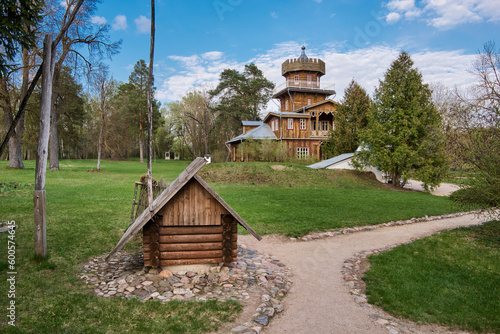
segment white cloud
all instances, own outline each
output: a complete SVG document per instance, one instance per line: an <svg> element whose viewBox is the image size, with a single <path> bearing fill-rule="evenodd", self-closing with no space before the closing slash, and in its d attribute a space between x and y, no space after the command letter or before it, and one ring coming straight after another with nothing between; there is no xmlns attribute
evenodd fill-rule
<svg viewBox="0 0 500 334"><path fill-rule="evenodd" d="M107 23L107 20L103 17L96 16L92 16L91 18L91 22L94 24L99 25L103 25Z"/></svg>
<svg viewBox="0 0 500 334"><path fill-rule="evenodd" d="M496 22L500 21L500 7L497 0L424 0L420 2L420 7L416 6L414 0L391 0L385 5L391 12L386 18L388 23L393 23L397 21L392 13L396 13L401 15L410 20L421 17L431 26L441 29L449 29L461 24L482 22L484 20Z"/></svg>
<svg viewBox="0 0 500 334"><path fill-rule="evenodd" d="M139 17L134 20L137 29L139 33L149 33L151 28L151 20L142 15L139 16Z"/></svg>
<svg viewBox="0 0 500 334"><path fill-rule="evenodd" d="M125 15L117 15L113 21L112 28L115 30L126 30L128 26L127 23L127 19Z"/></svg>
<svg viewBox="0 0 500 334"><path fill-rule="evenodd" d="M298 57L301 51L301 44L293 41L277 44L271 49L243 62L238 62L226 58L222 52L216 51L207 52L201 55L181 56L172 56L168 58L178 63L172 74L160 81L156 97L162 101L179 100L188 92L196 88L213 89L218 83L220 74L226 67L242 71L245 65L253 61L266 77L277 85L284 83L284 79L281 74L281 65L286 59ZM372 46L348 52L340 52L337 45L323 45L321 50L313 49L306 49L307 55L312 58L321 58L326 64L326 75L321 78L322 86L334 84L337 94L335 100L340 101L349 82L353 78L372 95L375 88L392 62L396 59L401 51L399 47L381 46ZM441 83L450 88L468 85L473 80L468 71L476 55L468 55L459 50L451 51L424 51L411 55L416 67L422 72L425 83ZM270 101L267 110L277 110L278 106ZM161 74L159 69L155 74L158 78Z"/></svg>
<svg viewBox="0 0 500 334"><path fill-rule="evenodd" d="M386 19L387 23L392 24L393 24L400 20L401 16L399 13L395 12L390 12L386 17Z"/></svg>
<svg viewBox="0 0 500 334"><path fill-rule="evenodd" d="M414 0L391 0L387 5L387 6L390 10L404 12L412 10L416 7L415 6Z"/></svg>
<svg viewBox="0 0 500 334"><path fill-rule="evenodd" d="M277 19L278 18L278 14L275 12L271 12L270 15L272 18Z"/></svg>
<svg viewBox="0 0 500 334"><path fill-rule="evenodd" d="M202 58L209 60L214 60L221 59L223 56L223 52L215 51L209 51L211 52L207 52L203 54L202 53Z"/></svg>

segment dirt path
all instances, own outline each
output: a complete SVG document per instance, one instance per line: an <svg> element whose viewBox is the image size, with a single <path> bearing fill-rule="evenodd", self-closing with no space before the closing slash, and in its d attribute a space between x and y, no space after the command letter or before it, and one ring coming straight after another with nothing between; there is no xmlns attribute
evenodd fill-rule
<svg viewBox="0 0 500 334"><path fill-rule="evenodd" d="M304 242L292 242L283 237L266 236L260 242L249 236L240 236L240 242L251 248L260 250L275 255L294 272L294 282L291 291L284 301L285 311L279 316L272 320L265 333L352 333L388 334L387 328L379 325L364 312L359 305L354 302L344 281L341 271L344 260L361 251L375 249L407 242L414 238L421 238L435 233L442 230L478 224L485 220L472 215L466 215L461 217L392 227L380 228L375 230Z"/></svg>

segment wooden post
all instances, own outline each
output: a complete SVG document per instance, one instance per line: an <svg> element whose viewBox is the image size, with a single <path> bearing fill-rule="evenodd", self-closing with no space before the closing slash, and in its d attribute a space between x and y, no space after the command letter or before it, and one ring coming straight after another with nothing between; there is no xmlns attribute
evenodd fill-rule
<svg viewBox="0 0 500 334"><path fill-rule="evenodd" d="M230 215L222 215L222 226L223 230L222 234L223 238L222 242L223 260L224 263L227 264L231 263L233 259L232 248L232 226L234 223L233 217Z"/></svg>
<svg viewBox="0 0 500 334"><path fill-rule="evenodd" d="M35 254L38 256L44 257L47 255L46 232L46 218L45 207L46 209L45 200L45 190L34 190L34 219L35 241Z"/></svg>
<svg viewBox="0 0 500 334"><path fill-rule="evenodd" d="M52 78L54 66L54 57L52 57L52 34L47 34L44 39L43 58L43 65L42 90L40 116L38 144L36 159L35 188L34 195L34 217L35 239L35 255L43 257L47 256L46 233L46 204L45 183L50 123L51 102L52 88Z"/></svg>

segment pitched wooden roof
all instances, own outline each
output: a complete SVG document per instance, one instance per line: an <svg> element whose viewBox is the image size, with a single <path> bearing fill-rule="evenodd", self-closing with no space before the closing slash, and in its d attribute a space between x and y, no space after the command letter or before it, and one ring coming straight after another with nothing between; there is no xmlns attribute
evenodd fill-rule
<svg viewBox="0 0 500 334"><path fill-rule="evenodd" d="M224 201L200 176L195 174L207 163L204 158L198 157L170 184L168 188L163 191L153 202L152 206L154 210L150 211L147 207L136 220L129 226L116 246L109 254L106 260L108 260L117 252L122 249L159 210L165 206L190 179L195 178L240 224L256 238L261 241L261 237Z"/></svg>

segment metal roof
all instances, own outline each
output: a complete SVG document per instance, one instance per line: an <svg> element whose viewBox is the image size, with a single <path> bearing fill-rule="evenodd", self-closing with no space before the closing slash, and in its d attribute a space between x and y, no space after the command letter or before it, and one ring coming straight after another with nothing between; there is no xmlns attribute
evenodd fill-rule
<svg viewBox="0 0 500 334"><path fill-rule="evenodd" d="M263 124L263 122L261 121L242 121L242 125L245 126L259 126Z"/></svg>
<svg viewBox="0 0 500 334"><path fill-rule="evenodd" d="M343 161L353 157L355 153L347 153L325 160L319 162L308 166L306 166L315 169L320 169L327 168L327 167Z"/></svg>
<svg viewBox="0 0 500 334"><path fill-rule="evenodd" d="M196 173L206 164L206 160L204 158L198 157L170 184L168 188L163 191L153 202L151 212L148 206L126 230L124 234L114 249L110 253L106 259L107 261L117 252L123 248L139 231L145 224L177 194L177 192L185 186L189 180L193 178L195 179L237 220L237 222L250 232L255 237L259 240L262 239L236 212Z"/></svg>
<svg viewBox="0 0 500 334"><path fill-rule="evenodd" d="M260 126L245 134L240 135L226 142L227 143L242 141L250 138L255 139L266 139L277 140L277 138L274 133L271 129L267 124L264 123L260 125Z"/></svg>
<svg viewBox="0 0 500 334"><path fill-rule="evenodd" d="M302 52L300 56L299 55L299 59L303 60L301 59L307 60L308 58L305 52L306 47L304 46L302 46Z"/></svg>

